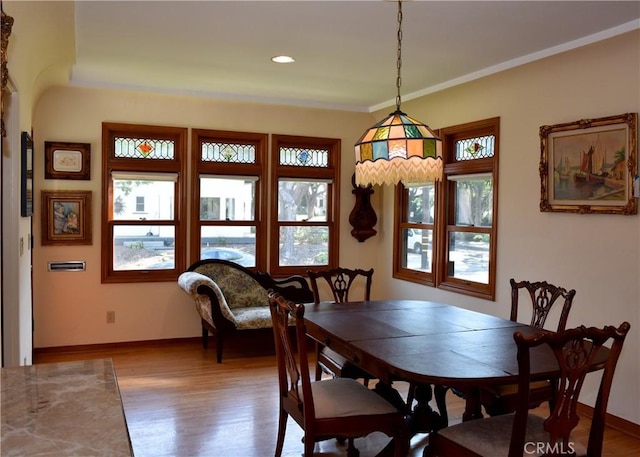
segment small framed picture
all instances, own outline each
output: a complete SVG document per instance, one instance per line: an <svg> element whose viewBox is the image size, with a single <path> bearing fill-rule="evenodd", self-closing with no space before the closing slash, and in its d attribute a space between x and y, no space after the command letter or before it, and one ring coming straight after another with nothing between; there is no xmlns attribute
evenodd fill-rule
<svg viewBox="0 0 640 457"><path fill-rule="evenodd" d="M86 180L90 180L90 169L91 147L90 143L78 143L56 142L45 141L45 179L63 179Z"/></svg>
<svg viewBox="0 0 640 457"><path fill-rule="evenodd" d="M574 122L540 127L541 157L539 170L541 179L541 193L540 210L544 212L598 213L632 215L637 213L637 200L633 192L633 180L637 173L638 149L637 113L625 114L593 119L585 119Z"/></svg>
<svg viewBox="0 0 640 457"><path fill-rule="evenodd" d="M91 220L91 191L49 191L43 190L41 194L42 214L42 245L92 245Z"/></svg>

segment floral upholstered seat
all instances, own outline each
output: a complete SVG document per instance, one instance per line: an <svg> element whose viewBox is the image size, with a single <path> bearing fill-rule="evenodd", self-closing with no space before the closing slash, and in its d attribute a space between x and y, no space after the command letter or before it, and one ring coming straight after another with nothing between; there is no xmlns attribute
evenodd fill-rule
<svg viewBox="0 0 640 457"><path fill-rule="evenodd" d="M216 335L217 362L221 363L223 340L226 333L238 330L272 328L267 291L271 289L278 291L293 301L300 302L313 302L313 295L305 279L301 276L294 276L280 280L276 280L266 273L255 273L235 263L216 259L210 259L197 262L178 277L178 284L186 292L194 298L195 305L201 319L202 326L203 346L207 348L209 331Z"/></svg>

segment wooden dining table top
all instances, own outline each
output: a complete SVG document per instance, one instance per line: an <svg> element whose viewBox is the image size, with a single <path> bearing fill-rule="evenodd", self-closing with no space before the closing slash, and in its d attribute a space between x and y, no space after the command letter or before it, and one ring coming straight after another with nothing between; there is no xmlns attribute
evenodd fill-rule
<svg viewBox="0 0 640 457"><path fill-rule="evenodd" d="M304 316L308 335L347 358L381 380L390 383L397 380L426 384L441 384L466 390L474 386L518 382L517 348L513 336L516 330L528 335L540 332L540 329L499 317L436 302L417 300L381 300L364 302L306 304ZM558 372L558 365L550 349L545 345L531 349L531 378L548 379Z"/></svg>

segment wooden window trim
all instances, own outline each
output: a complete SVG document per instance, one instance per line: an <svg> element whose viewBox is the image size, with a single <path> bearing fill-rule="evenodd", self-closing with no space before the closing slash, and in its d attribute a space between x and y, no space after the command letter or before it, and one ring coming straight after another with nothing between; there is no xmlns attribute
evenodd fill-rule
<svg viewBox="0 0 640 457"><path fill-rule="evenodd" d="M403 185L396 186L395 195L393 259L393 277L395 278L489 300L495 300L497 245L498 207L498 180L500 131L500 118L496 117L475 122L467 123L441 129L438 133L443 142L444 180L435 184L435 198L436 204L433 227L433 271L428 273L401 267L402 241L402 228L412 228L413 224L405 222L406 198L407 192ZM466 228L454 225L452 219L455 209L454 191L455 183L446 180L446 176L452 175L485 173L492 173L493 185L492 227L480 227ZM449 277L446 266L448 262L448 247L449 233L470 231L490 234L489 267L488 285ZM473 160L461 161L456 160L454 148L457 140L488 135L495 135L494 153L493 157Z"/></svg>
<svg viewBox="0 0 640 457"><path fill-rule="evenodd" d="M190 215L191 226L190 233L190 248L189 252L192 263L200 258L200 238L202 225L199 218L200 210L200 193L199 178L200 174L208 174L236 176L257 176L255 203L256 212L254 221L230 221L235 225L256 227L256 266L248 269L264 271L267 263L267 227L266 223L267 209L266 201L267 189L267 156L268 134L212 130L202 129L192 129L192 140L191 163L192 176L190 194L191 198ZM205 162L201 161L201 151L200 146L203 141L224 142L243 144L253 144L256 148L256 162L252 164Z"/></svg>
<svg viewBox="0 0 640 457"><path fill-rule="evenodd" d="M286 178L331 179L333 183L328 186L327 200L330 205L326 223L307 222L303 223L310 226L327 226L329 230L328 254L329 258L328 265L323 265L322 268L334 268L338 266L340 229L339 225L340 215L339 197L340 193L340 161L341 139L283 135L271 135L271 154L270 158L271 166L270 231L269 270L271 275L275 277L284 277L297 274L306 276L307 270L320 268L312 266L279 266L279 226L284 225L300 225L300 223L278 222L278 179ZM280 165L279 152L281 147L306 148L312 149L327 148L329 151L327 168L304 167Z"/></svg>
<svg viewBox="0 0 640 457"><path fill-rule="evenodd" d="M175 281L179 273L186 269L186 188L185 179L187 168L187 128L102 122L102 197L101 228L101 283L121 283ZM115 271L113 267L113 236L115 223L111 218L113 211L113 182L110 175L115 171L149 172L149 162L142 159L116 158L113 154L113 143L116 136L146 137L152 139L172 139L175 143L175 159L154 162L153 172L170 172L179 174L175 186L175 199L174 218L171 224L158 221L154 225L170 225L175 227L174 269L125 271Z"/></svg>

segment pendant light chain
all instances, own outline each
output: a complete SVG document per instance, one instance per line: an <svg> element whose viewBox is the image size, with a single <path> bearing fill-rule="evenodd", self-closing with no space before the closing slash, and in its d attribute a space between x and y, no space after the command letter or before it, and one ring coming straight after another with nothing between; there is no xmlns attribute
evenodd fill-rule
<svg viewBox="0 0 640 457"><path fill-rule="evenodd" d="M398 23L397 40L398 44L397 49L397 76L396 83L397 89L396 106L396 110L400 112L401 98L400 91L402 79L401 78L402 54L401 48L402 38L402 21L403 17L402 10L402 0L398 0L398 12L397 17Z"/></svg>

